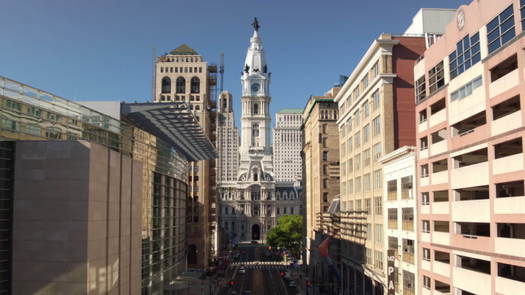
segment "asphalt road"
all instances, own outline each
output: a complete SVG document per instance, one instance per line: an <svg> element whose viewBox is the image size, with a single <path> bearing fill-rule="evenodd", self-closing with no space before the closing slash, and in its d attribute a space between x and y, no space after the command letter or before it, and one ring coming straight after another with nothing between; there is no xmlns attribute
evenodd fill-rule
<svg viewBox="0 0 525 295"><path fill-rule="evenodd" d="M231 287L227 286L222 288L218 295L231 295L236 293L238 295L245 295L247 291L251 291L250 295L296 295L296 289L288 286L288 282L281 278L280 272L289 268L281 265L245 264L246 274L239 274L238 269L233 269L233 277L228 278L236 283ZM244 245L238 247L239 256L237 260L242 262L255 261L276 261L275 257L270 255L266 255L266 250L264 245Z"/></svg>

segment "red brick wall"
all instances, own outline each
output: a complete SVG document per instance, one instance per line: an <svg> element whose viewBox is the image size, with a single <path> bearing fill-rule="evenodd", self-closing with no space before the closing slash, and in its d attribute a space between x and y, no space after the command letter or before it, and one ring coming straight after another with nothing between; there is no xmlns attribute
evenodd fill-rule
<svg viewBox="0 0 525 295"><path fill-rule="evenodd" d="M398 40L401 42L393 48L392 65L393 72L397 74L393 84L394 128L394 143L395 149L407 145L416 146L416 125L414 84L413 68L417 59L422 55L425 50L425 40L423 37L419 38L411 37L394 37L393 40Z"/></svg>

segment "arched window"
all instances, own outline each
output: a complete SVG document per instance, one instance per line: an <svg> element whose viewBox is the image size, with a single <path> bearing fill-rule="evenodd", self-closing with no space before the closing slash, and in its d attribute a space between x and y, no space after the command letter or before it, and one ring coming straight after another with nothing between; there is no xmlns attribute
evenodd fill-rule
<svg viewBox="0 0 525 295"><path fill-rule="evenodd" d="M182 77L178 77L176 81L176 93L185 93L185 79Z"/></svg>
<svg viewBox="0 0 525 295"><path fill-rule="evenodd" d="M259 114L259 106L256 102L253 106L253 114Z"/></svg>
<svg viewBox="0 0 525 295"><path fill-rule="evenodd" d="M200 79L197 77L193 77L191 80L191 93L199 93L200 91Z"/></svg>
<svg viewBox="0 0 525 295"><path fill-rule="evenodd" d="M171 79L168 77L164 77L162 80L161 84L162 84L161 88L161 92L164 93L171 93Z"/></svg>

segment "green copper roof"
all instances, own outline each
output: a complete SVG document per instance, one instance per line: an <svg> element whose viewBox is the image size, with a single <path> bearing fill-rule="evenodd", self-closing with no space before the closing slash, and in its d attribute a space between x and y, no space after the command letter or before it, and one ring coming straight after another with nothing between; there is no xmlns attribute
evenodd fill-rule
<svg viewBox="0 0 525 295"><path fill-rule="evenodd" d="M197 52L187 45L185 44L182 45L175 49L170 52L171 55L199 55Z"/></svg>
<svg viewBox="0 0 525 295"><path fill-rule="evenodd" d="M302 114L303 113L303 109L298 109L300 108L295 109L289 108L291 109L283 109L277 112L280 113L298 113Z"/></svg>

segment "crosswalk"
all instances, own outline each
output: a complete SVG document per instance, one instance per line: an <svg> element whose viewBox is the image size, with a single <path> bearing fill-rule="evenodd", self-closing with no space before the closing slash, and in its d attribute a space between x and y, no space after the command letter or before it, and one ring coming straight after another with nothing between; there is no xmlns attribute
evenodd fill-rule
<svg viewBox="0 0 525 295"><path fill-rule="evenodd" d="M245 267L252 266L287 266L290 264L283 261L239 261L231 263L232 266L237 266L244 265Z"/></svg>

